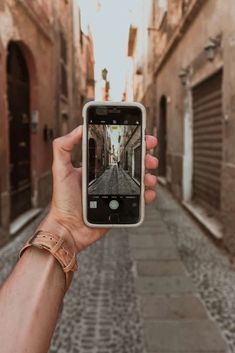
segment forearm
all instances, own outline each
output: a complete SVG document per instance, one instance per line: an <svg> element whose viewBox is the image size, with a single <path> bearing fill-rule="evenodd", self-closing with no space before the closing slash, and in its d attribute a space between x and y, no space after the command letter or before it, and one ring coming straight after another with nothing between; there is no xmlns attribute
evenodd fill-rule
<svg viewBox="0 0 235 353"><path fill-rule="evenodd" d="M60 265L57 261L49 252L31 247L25 251L12 273L4 284L0 291L0 331L1 353L23 353L27 352L42 353L47 352L49 347L50 341L53 334L64 295L65 283L65 276Z"/></svg>

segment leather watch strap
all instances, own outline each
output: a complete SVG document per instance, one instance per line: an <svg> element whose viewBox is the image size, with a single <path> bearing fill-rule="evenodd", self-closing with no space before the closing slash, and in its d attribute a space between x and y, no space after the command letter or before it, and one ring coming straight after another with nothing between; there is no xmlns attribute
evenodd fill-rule
<svg viewBox="0 0 235 353"><path fill-rule="evenodd" d="M20 252L21 257L23 253L28 247L32 246L49 251L57 260L60 264L65 274L66 282L66 290L68 289L72 280L73 274L77 269L77 264L75 246L74 242L72 238L64 235L60 235L54 234L50 232L42 230L38 230L26 243L23 247Z"/></svg>

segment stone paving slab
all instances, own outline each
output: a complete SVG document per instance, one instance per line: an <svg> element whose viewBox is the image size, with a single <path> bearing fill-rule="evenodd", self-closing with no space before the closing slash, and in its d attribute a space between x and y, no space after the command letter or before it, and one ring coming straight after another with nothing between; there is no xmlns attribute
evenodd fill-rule
<svg viewBox="0 0 235 353"><path fill-rule="evenodd" d="M148 319L163 320L188 320L208 319L208 317L205 308L200 300L195 296L191 295L167 297L165 296L148 295L141 297L141 305L143 317Z"/></svg>
<svg viewBox="0 0 235 353"><path fill-rule="evenodd" d="M153 228L155 223L155 228L165 230L168 228L166 226L159 217L155 217L153 213L152 217L151 214L147 214L145 217L144 223L137 229L146 228ZM150 209L149 212L152 212L152 209Z"/></svg>
<svg viewBox="0 0 235 353"><path fill-rule="evenodd" d="M170 246L172 247L162 248L157 247L151 248L132 248L131 251L134 259L137 260L147 260L145 259L152 260L177 260L179 259L179 255L175 248L176 247Z"/></svg>
<svg viewBox="0 0 235 353"><path fill-rule="evenodd" d="M168 276L181 275L185 275L186 273L185 267L183 265L181 261L177 260L139 260L136 264L137 270L137 274L140 276Z"/></svg>
<svg viewBox="0 0 235 353"><path fill-rule="evenodd" d="M193 353L197 352L204 353L217 353L226 352L226 347L224 343L221 339L220 333L216 325L212 321L206 320L199 320L195 321L190 321L186 322L182 321L148 321L144 323L144 329L147 351L152 352L161 353L165 352L186 353Z"/></svg>
<svg viewBox="0 0 235 353"><path fill-rule="evenodd" d="M169 233L164 229L157 229L153 227L154 228L146 229L146 230L142 228L141 229L137 229L133 232L134 231L128 231L128 234L134 237L134 236L139 239L144 238L145 235L163 236L169 237Z"/></svg>
<svg viewBox="0 0 235 353"><path fill-rule="evenodd" d="M137 228L134 230L132 230L128 231L129 234L137 236L137 238L139 237L143 237L143 236L148 234L152 234L156 236L166 235L167 237L168 233L167 230L164 228L155 226L153 226L145 229L146 228L140 227L142 228Z"/></svg>
<svg viewBox="0 0 235 353"><path fill-rule="evenodd" d="M168 234L164 234L158 235L157 236L153 234L144 234L141 238L137 237L135 236L137 235L130 235L130 244L133 248L135 247L139 248L140 247L147 248L151 248L155 246L160 247L158 248L167 247L173 247L172 240L169 236Z"/></svg>
<svg viewBox="0 0 235 353"><path fill-rule="evenodd" d="M165 294L174 295L194 293L197 292L191 280L188 276L181 276L159 277L141 277L136 278L136 286L138 294L155 294L160 295Z"/></svg>
<svg viewBox="0 0 235 353"><path fill-rule="evenodd" d="M216 324L212 321L208 315L205 307L199 298L198 292L191 278L185 268L181 260L180 255L169 231L168 226L159 215L160 213L156 207L150 208L144 223L138 230L128 230L131 254L135 264L135 283L136 289L139 299L141 315L143 320L145 347L146 353L227 353L227 347ZM166 212L172 212L173 209L171 204L162 204Z"/></svg>

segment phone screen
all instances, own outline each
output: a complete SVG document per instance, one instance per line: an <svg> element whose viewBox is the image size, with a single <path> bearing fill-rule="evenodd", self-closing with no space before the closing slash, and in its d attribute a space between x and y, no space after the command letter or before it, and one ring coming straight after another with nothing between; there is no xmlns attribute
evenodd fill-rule
<svg viewBox="0 0 235 353"><path fill-rule="evenodd" d="M88 110L87 125L87 139L88 143L87 164L87 218L90 223L105 224L131 224L138 223L140 214L141 179L142 173L142 110L137 107L107 106L105 107L90 107Z"/></svg>

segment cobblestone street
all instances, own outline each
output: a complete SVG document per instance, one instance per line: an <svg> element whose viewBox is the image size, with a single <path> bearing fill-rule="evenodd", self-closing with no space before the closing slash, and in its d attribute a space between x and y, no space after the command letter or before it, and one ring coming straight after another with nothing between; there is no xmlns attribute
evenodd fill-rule
<svg viewBox="0 0 235 353"><path fill-rule="evenodd" d="M234 269L227 256L217 249L207 236L194 222L165 189L158 187L158 197L156 203L146 209L146 221L140 228L113 230L104 239L88 249L79 256L79 269L75 276L73 283L65 299L63 311L52 342L50 353L89 353L160 352L186 352L235 353L235 339L234 328L235 316L235 276ZM16 260L18 251L24 240L31 234L37 223L38 219L9 244L0 250L0 277L1 281L7 276ZM229 350L226 349L220 337L218 327L229 345ZM216 321L218 325L214 325L210 318Z"/></svg>
<svg viewBox="0 0 235 353"><path fill-rule="evenodd" d="M123 194L132 195L139 194L140 190L139 186L135 182L127 173L121 166L113 165L102 174L89 188L89 193L92 194L109 194L107 195L114 194L112 195L119 194Z"/></svg>

